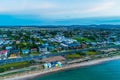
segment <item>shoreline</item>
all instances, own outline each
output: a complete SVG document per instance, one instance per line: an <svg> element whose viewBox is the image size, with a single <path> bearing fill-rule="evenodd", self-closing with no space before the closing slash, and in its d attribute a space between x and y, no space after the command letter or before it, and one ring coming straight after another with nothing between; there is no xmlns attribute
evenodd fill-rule
<svg viewBox="0 0 120 80"><path fill-rule="evenodd" d="M100 58L102 59L93 60L79 63L76 63L64 66L60 68L52 68L47 70L43 70L42 72L42 70L35 72L37 73L23 75L21 76L17 76L13 78L7 78L3 80L30 80L28 79L33 78L39 76L40 76L51 73L59 71L61 71L74 68L81 67L94 65L102 63L108 61L120 59L120 56L114 56L115 57Z"/></svg>

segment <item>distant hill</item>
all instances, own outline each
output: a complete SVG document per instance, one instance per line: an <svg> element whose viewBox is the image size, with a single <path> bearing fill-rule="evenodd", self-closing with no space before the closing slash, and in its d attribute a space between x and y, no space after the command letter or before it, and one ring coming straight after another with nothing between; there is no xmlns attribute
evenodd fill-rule
<svg viewBox="0 0 120 80"><path fill-rule="evenodd" d="M45 19L41 18L37 19L33 18L29 18L27 15L27 17L25 16L21 16L23 17L16 15L18 16L14 15L0 15L0 25L84 25L99 24L97 25L102 24L114 24L114 25L118 24L116 25L120 24L120 17L96 17L82 18L67 19L60 19L56 20L52 19Z"/></svg>

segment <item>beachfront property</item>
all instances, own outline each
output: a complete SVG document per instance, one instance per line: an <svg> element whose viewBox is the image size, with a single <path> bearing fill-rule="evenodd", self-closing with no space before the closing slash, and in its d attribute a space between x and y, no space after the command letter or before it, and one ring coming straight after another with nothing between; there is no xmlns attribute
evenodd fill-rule
<svg viewBox="0 0 120 80"><path fill-rule="evenodd" d="M37 52L37 48L31 48L30 52Z"/></svg>
<svg viewBox="0 0 120 80"><path fill-rule="evenodd" d="M68 44L75 42L77 42L77 40L68 38L64 37L66 36L56 35L54 38L48 39L52 42L58 42L59 43L64 42Z"/></svg>
<svg viewBox="0 0 120 80"><path fill-rule="evenodd" d="M22 54L27 54L31 51L28 49L23 49L22 52Z"/></svg>
<svg viewBox="0 0 120 80"><path fill-rule="evenodd" d="M62 42L64 43L59 44L63 47L62 48L75 49L80 48L81 47L80 43L68 43L70 44L66 43Z"/></svg>
<svg viewBox="0 0 120 80"><path fill-rule="evenodd" d="M7 59L8 55L8 51L7 50L4 50L0 51L0 60L4 60Z"/></svg>
<svg viewBox="0 0 120 80"><path fill-rule="evenodd" d="M13 49L9 51L8 56L9 59L15 58L19 58L20 56L20 49Z"/></svg>
<svg viewBox="0 0 120 80"><path fill-rule="evenodd" d="M102 49L99 51L106 53L118 51L117 50L116 48L110 48L108 49Z"/></svg>
<svg viewBox="0 0 120 80"><path fill-rule="evenodd" d="M12 46L8 46L4 49L8 50L12 49Z"/></svg>
<svg viewBox="0 0 120 80"><path fill-rule="evenodd" d="M41 62L45 63L43 65L43 67L46 69L56 67L62 67L62 64L64 64L65 58L61 56L54 56L56 57L51 57L42 59Z"/></svg>
<svg viewBox="0 0 120 80"><path fill-rule="evenodd" d="M40 45L38 48L40 53L46 54L44 53L48 52L47 46L43 45Z"/></svg>

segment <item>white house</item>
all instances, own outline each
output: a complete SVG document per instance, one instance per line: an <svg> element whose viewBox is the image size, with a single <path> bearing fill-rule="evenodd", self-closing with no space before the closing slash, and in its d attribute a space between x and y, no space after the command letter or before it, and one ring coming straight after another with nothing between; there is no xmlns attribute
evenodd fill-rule
<svg viewBox="0 0 120 80"><path fill-rule="evenodd" d="M7 59L8 50L7 52L7 50L4 50L0 51L0 60L4 60Z"/></svg>
<svg viewBox="0 0 120 80"><path fill-rule="evenodd" d="M47 51L47 47L42 45L42 46L37 47L39 48L39 52L46 52Z"/></svg>

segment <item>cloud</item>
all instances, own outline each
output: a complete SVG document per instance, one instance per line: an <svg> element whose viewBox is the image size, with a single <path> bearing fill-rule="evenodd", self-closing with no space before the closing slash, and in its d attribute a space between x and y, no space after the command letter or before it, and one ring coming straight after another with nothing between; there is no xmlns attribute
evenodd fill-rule
<svg viewBox="0 0 120 80"><path fill-rule="evenodd" d="M89 9L84 12L93 12L100 11L112 8L116 3L114 2L109 2L111 1L100 4L99 5Z"/></svg>
<svg viewBox="0 0 120 80"><path fill-rule="evenodd" d="M12 2L8 1L7 3L7 0L6 0L2 2L0 2L0 13L13 13L13 14L17 13L21 13L22 14L23 12L23 15L25 11L27 14L27 11L30 11L32 14L32 10L34 12L36 10L41 10L54 8L56 4L52 3L52 2L38 1L28 0L30 1L26 0L22 0L18 1L19 0L13 0Z"/></svg>
<svg viewBox="0 0 120 80"><path fill-rule="evenodd" d="M62 6L58 5L57 6L55 9L49 10L44 12L45 17L46 16L48 16L55 17L53 16L57 17L56 16L60 18L63 18L64 15L64 18L75 18L84 17L88 17L96 15L100 16L99 15L100 13L108 11L115 6L116 6L116 2L114 1L109 2L111 1L105 1L101 2L97 3L97 2L92 4L91 2L92 5L88 4L83 3L85 4L84 5L81 3L75 3L74 5L72 4L67 4L64 6L63 4ZM105 12L104 14L106 14Z"/></svg>
<svg viewBox="0 0 120 80"><path fill-rule="evenodd" d="M84 0L86 1L78 0L70 0L72 1L66 0L60 0L62 1L54 0L43 0L45 1L41 0L11 0L13 1L8 0L4 0L0 1L0 14L5 14L16 15L20 15L19 18L23 17L21 16L22 14L24 18L27 15L29 18L31 15L32 19L34 17L37 19L42 18L40 17L45 18L52 18L56 19L71 18L88 17L96 15L101 15L100 13L108 11L111 11L109 10L115 6L116 7L117 7L116 5L116 1L119 1L117 0L112 1L108 0ZM114 13L110 13L108 14L112 14ZM106 14L105 12L104 14Z"/></svg>

